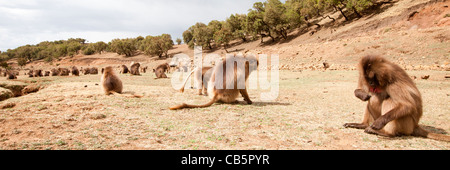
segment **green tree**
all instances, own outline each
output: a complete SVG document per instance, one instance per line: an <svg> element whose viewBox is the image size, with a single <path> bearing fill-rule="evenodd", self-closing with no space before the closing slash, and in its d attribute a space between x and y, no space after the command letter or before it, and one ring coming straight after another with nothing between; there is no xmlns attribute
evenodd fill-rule
<svg viewBox="0 0 450 170"><path fill-rule="evenodd" d="M229 28L232 33L234 38L239 38L243 40L241 41L246 41L247 32L245 28L247 18L246 14L233 14L228 18L226 19L226 23L229 27Z"/></svg>
<svg viewBox="0 0 450 170"><path fill-rule="evenodd" d="M110 44L111 51L118 53L120 55L124 55L127 57L133 56L136 53L137 49L135 42L136 42L135 39L128 38L126 39L113 39L111 42L111 46Z"/></svg>
<svg viewBox="0 0 450 170"><path fill-rule="evenodd" d="M180 45L182 42L183 41L179 38L176 39L177 45Z"/></svg>
<svg viewBox="0 0 450 170"><path fill-rule="evenodd" d="M247 32L249 32L252 36L256 37L255 36L259 35L261 39L261 43L263 43L263 38L267 36L271 37L272 41L276 41L275 40L270 31L270 28L264 20L264 14L265 10L264 3L260 2L256 2L253 6L253 9L250 9L247 15L246 26Z"/></svg>
<svg viewBox="0 0 450 170"><path fill-rule="evenodd" d="M224 26L226 27L222 27L221 29L214 33L214 39L216 44L220 46L221 45L223 45L226 52L228 53L227 48L229 44L229 43L232 39L233 38L232 34L231 29L228 28L230 27Z"/></svg>
<svg viewBox="0 0 450 170"><path fill-rule="evenodd" d="M278 0L268 0L265 6L264 18L264 22L268 24L271 30L272 31L278 35L282 36L283 39L287 39L287 35L289 27L288 17L284 14L286 14L286 7Z"/></svg>

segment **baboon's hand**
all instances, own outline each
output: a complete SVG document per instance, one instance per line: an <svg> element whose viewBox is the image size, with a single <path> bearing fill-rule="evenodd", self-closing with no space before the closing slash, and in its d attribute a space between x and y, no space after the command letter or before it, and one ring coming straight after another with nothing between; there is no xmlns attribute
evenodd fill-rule
<svg viewBox="0 0 450 170"><path fill-rule="evenodd" d="M377 119L370 127L375 130L379 130L383 128L387 123L383 117L381 117Z"/></svg>
<svg viewBox="0 0 450 170"><path fill-rule="evenodd" d="M363 90L361 89L356 89L354 92L355 96L361 100L364 101L368 101L371 97L372 96Z"/></svg>

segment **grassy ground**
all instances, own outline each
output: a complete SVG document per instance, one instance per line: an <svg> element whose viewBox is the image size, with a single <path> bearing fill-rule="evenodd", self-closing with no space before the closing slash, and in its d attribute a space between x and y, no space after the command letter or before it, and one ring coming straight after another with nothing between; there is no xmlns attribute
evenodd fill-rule
<svg viewBox="0 0 450 170"><path fill-rule="evenodd" d="M15 103L16 107L0 110L0 149L7 149L442 149L446 150L450 148L450 143L414 137L400 137L389 139L367 134L360 130L343 128L344 123L361 121L365 104L353 96L357 75L357 71L307 71L299 72L281 71L280 76L280 95L275 101L263 102L259 96L262 90L248 90L254 105L246 105L240 97L240 104L215 104L208 108L171 111L167 107L185 102L195 104L207 102L210 98L196 95L196 90L187 89L184 94L178 92L170 86L170 79L153 79L154 75L149 73L140 76L120 75L126 93L134 93L145 96L141 98L134 98L128 94L107 96L103 95L99 84L100 75L93 75L76 77L18 78L22 80L45 80L46 88L32 94L0 102L0 105L7 103ZM445 133L450 131L449 80L444 78L445 71L408 71L409 75L419 76L428 74L432 77L428 80L415 80L423 96L424 104L424 115L420 123L432 132ZM2 79L0 83L12 83Z"/></svg>

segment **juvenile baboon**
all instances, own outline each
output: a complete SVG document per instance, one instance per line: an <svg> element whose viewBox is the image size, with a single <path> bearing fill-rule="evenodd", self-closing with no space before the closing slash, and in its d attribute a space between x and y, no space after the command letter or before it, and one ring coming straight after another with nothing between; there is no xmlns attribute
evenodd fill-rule
<svg viewBox="0 0 450 170"><path fill-rule="evenodd" d="M45 71L44 77L45 76L50 76L50 71Z"/></svg>
<svg viewBox="0 0 450 170"><path fill-rule="evenodd" d="M90 68L90 74L95 75L99 74L98 73L98 68L97 67L94 67Z"/></svg>
<svg viewBox="0 0 450 170"><path fill-rule="evenodd" d="M380 56L369 55L362 58L358 66L359 72L358 89L358 95L365 92L370 94L369 100L367 105L362 123L345 123L345 127L364 129L366 133L375 134L383 136L392 137L403 135L409 135L429 138L439 140L450 141L450 136L428 132L420 127L418 123L423 114L422 99L419 91L413 81L402 68ZM357 90L354 94L357 95Z"/></svg>
<svg viewBox="0 0 450 170"><path fill-rule="evenodd" d="M258 65L257 59L253 57L227 57L222 63L218 63L213 69L213 72L211 73L211 77L208 83L208 94L211 99L211 101L206 104L200 105L190 105L184 103L181 105L170 107L171 110L174 110L186 108L195 108L208 107L216 102L231 103L235 102L240 93L248 104L253 104L249 97L245 85L250 73L256 70ZM230 88L227 88L227 82L233 82L234 87ZM238 84L242 86L242 82L244 87L238 88ZM238 64L245 64L243 66Z"/></svg>
<svg viewBox="0 0 450 170"><path fill-rule="evenodd" d="M198 93L200 95L202 95L202 90L206 95L207 91L208 83L211 77L212 71L213 71L212 68L214 67L203 67L202 69L196 68L192 71L191 72L184 82L182 87L180 90L181 93L183 93L186 84L193 72L194 74L194 79L195 77L197 84L198 82L197 87L199 88Z"/></svg>
<svg viewBox="0 0 450 170"><path fill-rule="evenodd" d="M106 67L103 74L101 78L101 83L105 94L108 95L109 95L114 92L118 93L122 93L123 85L122 87L122 82L114 72L113 68L111 66L107 66L109 67Z"/></svg>
<svg viewBox="0 0 450 170"><path fill-rule="evenodd" d="M139 70L140 64L141 63L133 63L130 67L130 74L135 75L141 75Z"/></svg>
<svg viewBox="0 0 450 170"><path fill-rule="evenodd" d="M69 76L70 73L69 69L65 68L58 68L59 74L59 76Z"/></svg>
<svg viewBox="0 0 450 170"><path fill-rule="evenodd" d="M70 69L72 69L71 72L73 76L79 76L79 72L80 73L77 67L75 66L74 66Z"/></svg>
<svg viewBox="0 0 450 170"><path fill-rule="evenodd" d="M129 71L128 67L126 65L122 65L121 68L121 69L120 73L123 74L127 74Z"/></svg>
<svg viewBox="0 0 450 170"><path fill-rule="evenodd" d="M60 73L59 69L52 68L51 71L51 75L54 76L58 76Z"/></svg>

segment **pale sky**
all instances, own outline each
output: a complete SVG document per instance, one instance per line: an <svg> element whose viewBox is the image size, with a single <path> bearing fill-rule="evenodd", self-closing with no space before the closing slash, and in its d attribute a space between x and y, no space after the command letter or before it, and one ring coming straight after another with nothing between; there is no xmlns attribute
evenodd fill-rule
<svg viewBox="0 0 450 170"><path fill-rule="evenodd" d="M232 14L239 13L247 13L254 3L262 0L151 0L153 1L145 0L0 0L0 51L4 51L28 44L36 44L43 41L65 40L69 38L83 38L90 42L94 42L101 41L108 42L115 38L134 38L138 36L157 35L165 33L171 34L173 39L182 38L182 32L197 22L202 22L206 24L212 20L224 20Z"/></svg>

